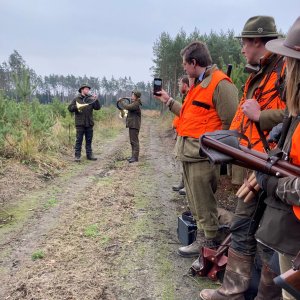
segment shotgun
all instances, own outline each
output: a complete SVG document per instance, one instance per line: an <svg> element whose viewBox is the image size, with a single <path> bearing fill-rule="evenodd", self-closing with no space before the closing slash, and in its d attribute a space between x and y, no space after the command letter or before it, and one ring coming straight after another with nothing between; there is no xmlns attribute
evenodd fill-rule
<svg viewBox="0 0 300 300"><path fill-rule="evenodd" d="M216 164L225 162L234 164L277 177L300 176L300 168L291 164L287 161L281 160L279 156L265 154L240 145L237 137L233 131L227 130L222 130L204 134L200 138L200 156L208 158L211 162Z"/></svg>

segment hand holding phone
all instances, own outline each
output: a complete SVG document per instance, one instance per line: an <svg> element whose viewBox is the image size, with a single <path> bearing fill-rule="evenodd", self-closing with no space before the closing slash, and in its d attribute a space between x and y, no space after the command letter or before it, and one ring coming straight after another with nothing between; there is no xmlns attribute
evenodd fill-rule
<svg viewBox="0 0 300 300"><path fill-rule="evenodd" d="M162 79L158 78L154 78L153 91L153 95L159 96L161 95L156 92L160 92L162 89Z"/></svg>

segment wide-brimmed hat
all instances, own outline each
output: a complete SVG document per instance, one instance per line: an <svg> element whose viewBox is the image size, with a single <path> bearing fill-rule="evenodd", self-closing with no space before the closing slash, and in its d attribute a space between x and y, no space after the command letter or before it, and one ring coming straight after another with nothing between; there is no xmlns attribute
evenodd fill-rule
<svg viewBox="0 0 300 300"><path fill-rule="evenodd" d="M266 44L266 49L277 54L293 58L300 59L300 17L297 18L297 19L289 30L287 35L285 39L272 40L267 43Z"/></svg>
<svg viewBox="0 0 300 300"><path fill-rule="evenodd" d="M247 20L247 21L244 26L242 33L238 36L235 37L238 38L247 38L266 37L277 37L281 35L277 32L277 31L274 18L270 16L254 16Z"/></svg>
<svg viewBox="0 0 300 300"><path fill-rule="evenodd" d="M133 94L138 98L142 97L141 96L141 92L140 92L136 90L132 91L132 93Z"/></svg>
<svg viewBox="0 0 300 300"><path fill-rule="evenodd" d="M91 87L87 84L82 84L78 90L78 91L80 94L82 89L87 87L87 88L91 89Z"/></svg>

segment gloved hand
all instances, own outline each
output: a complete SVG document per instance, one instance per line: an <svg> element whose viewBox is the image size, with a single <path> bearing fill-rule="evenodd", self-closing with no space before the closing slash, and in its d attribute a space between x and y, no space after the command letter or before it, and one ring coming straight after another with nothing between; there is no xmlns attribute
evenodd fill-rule
<svg viewBox="0 0 300 300"><path fill-rule="evenodd" d="M274 196L276 191L278 182L278 178L274 176L268 175L264 173L258 171L254 174L256 174L256 178L257 182L262 189L267 193L267 196Z"/></svg>
<svg viewBox="0 0 300 300"><path fill-rule="evenodd" d="M283 125L283 123L279 123L279 124L272 128L272 129L269 134L269 137L267 141L269 142L273 142L278 143L279 139L280 139Z"/></svg>

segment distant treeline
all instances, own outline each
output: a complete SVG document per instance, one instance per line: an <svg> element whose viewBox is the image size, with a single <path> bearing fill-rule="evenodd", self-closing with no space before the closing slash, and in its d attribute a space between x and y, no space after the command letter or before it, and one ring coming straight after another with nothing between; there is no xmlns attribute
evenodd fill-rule
<svg viewBox="0 0 300 300"><path fill-rule="evenodd" d="M161 105L152 97L152 82L141 82L134 83L130 76L117 79L113 77L109 79L105 77L100 78L96 77L83 77L71 75L66 76L53 74L44 77L37 75L35 71L28 66L22 56L16 50L9 56L8 60L0 64L0 90L6 97L20 101L29 101L36 97L42 103L50 103L55 99L59 99L63 102L69 102L76 95L78 87L83 83L88 83L92 88L100 97L102 104L107 105L114 104L119 97L129 96L132 90L137 89L141 91L144 108L157 108ZM175 37L171 37L169 33L163 32L155 42L153 48L153 65L151 69L152 75L163 79L164 88L174 97L179 96L177 83L179 78L184 74L180 52L189 42L196 40L201 40L207 43L209 49L213 60L220 68L226 71L227 64L233 64L232 79L239 89L245 80L246 75L243 71L245 62L241 50L240 42L234 38L234 31L230 30L218 33L212 32L209 34L200 34L200 30L196 29L189 35L181 29Z"/></svg>
<svg viewBox="0 0 300 300"><path fill-rule="evenodd" d="M94 77L67 75L68 76L52 74L48 76L38 76L35 71L28 66L22 56L16 50L9 56L8 60L0 65L0 90L9 98L19 101L29 101L36 97L42 103L50 103L55 99L59 99L63 102L68 102L72 100L77 93L78 88L82 83L86 83L90 85L93 92L96 92L100 97L100 101L105 105L115 104L118 97L130 96L132 90L137 89L142 93L143 104L145 108L155 108L159 106L158 102L152 97L152 83L143 81L134 83L130 76L117 79L113 77L109 79L105 77L100 78Z"/></svg>

